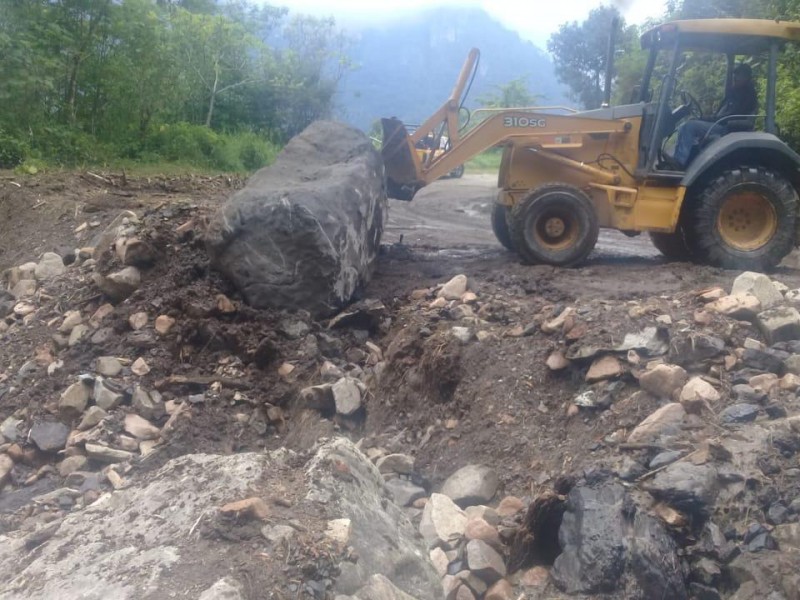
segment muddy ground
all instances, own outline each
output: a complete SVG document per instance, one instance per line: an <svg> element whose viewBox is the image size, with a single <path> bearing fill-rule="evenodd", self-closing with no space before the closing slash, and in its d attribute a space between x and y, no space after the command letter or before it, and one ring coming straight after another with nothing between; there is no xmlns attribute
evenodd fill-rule
<svg viewBox="0 0 800 600"><path fill-rule="evenodd" d="M210 270L200 236L204 220L243 182L225 177L129 180L117 173L71 173L19 178L7 173L0 176L0 271L37 259L46 251L68 255L73 249L94 245L100 232L124 209L136 212L162 258L146 275L142 289L117 307L105 326L116 333L103 342L63 350L64 367L51 377L32 377L19 393L0 396L0 421L17 410L31 420L52 410L54 399L98 356L145 357L152 369L138 382L161 391L165 400L179 401L191 394L209 393L157 453L137 468L144 476L173 457L193 452L228 453L286 447L304 453L320 437L342 432L363 445L415 455L421 483L431 491L458 468L471 463L489 464L499 475L502 493L529 499L568 472L612 461L604 440L620 428L632 428L659 406L653 399L626 405L623 411L584 411L566 416L575 396L587 388L579 369L553 375L544 363L553 350L564 347L560 337L541 334L539 326L567 306L580 305L588 331L583 341L615 346L628 333L655 323L656 316L671 315L671 323L692 322L697 291L719 285L728 290L736 273L695 265L665 262L644 236L633 238L605 231L587 264L574 270L524 265L495 241L488 222L495 179L479 174L434 183L410 203L392 201L382 252L374 275L362 298L381 300L386 310L372 328L334 331L303 316L250 310L241 303L230 286ZM28 361L51 342L54 320L70 309L92 314L105 301L90 284L90 271L77 268L53 283L41 313L31 324L8 331L0 348L0 383L13 380ZM361 349L366 338L378 346L388 362L385 374L374 384L360 420L342 421L306 411L296 402L299 389L320 383L319 366L323 357L367 369L375 366ZM487 337L478 344L461 345L448 334L453 320L447 310L429 309L435 286L464 273L478 299L475 310L487 324ZM58 486L57 477L28 491L22 483L47 461L44 457L21 469L14 490L0 495L0 526L8 532L25 520L18 512L28 498ZM166 342L132 345L127 318L140 311L175 317L176 329ZM286 319L306 321L316 342L282 333ZM800 271L784 266L774 276L790 288L800 288ZM213 300L222 292L238 305L234 314L216 312ZM281 418L263 418L265 406L281 408ZM222 380L224 389L210 392L202 381ZM196 233L178 234L176 229L192 220ZM622 377L623 389L636 390L634 378ZM169 383L178 374L196 383ZM286 363L294 367L290 375L277 372ZM241 549L243 565L250 551Z"/></svg>

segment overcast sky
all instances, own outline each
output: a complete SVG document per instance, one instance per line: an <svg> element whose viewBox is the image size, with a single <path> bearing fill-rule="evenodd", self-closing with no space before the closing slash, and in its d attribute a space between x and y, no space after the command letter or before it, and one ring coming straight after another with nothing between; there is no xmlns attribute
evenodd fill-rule
<svg viewBox="0 0 800 600"><path fill-rule="evenodd" d="M277 0L269 3L287 6L293 10L319 16L333 16L343 24L355 21L363 22L386 21L394 16L440 5L467 6L480 6L504 24L544 49L549 36L564 22L584 19L590 10L601 3L618 5L629 23L640 23L650 17L660 16L664 11L665 0L606 0L602 2L595 0L329 0Z"/></svg>

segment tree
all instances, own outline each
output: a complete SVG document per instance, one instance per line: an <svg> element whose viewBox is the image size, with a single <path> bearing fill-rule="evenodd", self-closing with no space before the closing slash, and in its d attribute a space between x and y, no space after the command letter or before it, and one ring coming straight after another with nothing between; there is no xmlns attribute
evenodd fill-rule
<svg viewBox="0 0 800 600"><path fill-rule="evenodd" d="M624 51L632 46L632 41L636 34L635 28L627 28L617 8L609 6L602 6L592 10L586 20L580 24L575 21L563 24L548 42L548 49L553 55L557 77L570 88L571 96L587 108L596 108L601 105L604 95L608 42L614 20L618 19L620 35L617 36L618 48Z"/></svg>
<svg viewBox="0 0 800 600"><path fill-rule="evenodd" d="M527 77L522 77L510 81L506 84L494 86L493 92L477 98L478 104L485 108L500 108L531 107L538 103L542 98L542 94L536 94L531 92L528 85Z"/></svg>

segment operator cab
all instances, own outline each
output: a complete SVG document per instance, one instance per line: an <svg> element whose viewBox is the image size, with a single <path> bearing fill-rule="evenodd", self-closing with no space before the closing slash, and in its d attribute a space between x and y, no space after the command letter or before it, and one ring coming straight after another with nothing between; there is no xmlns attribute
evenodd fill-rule
<svg viewBox="0 0 800 600"><path fill-rule="evenodd" d="M800 27L794 23L757 20L709 19L694 21L678 21L661 25L646 32L641 39L642 47L650 52L637 100L644 104L637 175L648 177L679 178L689 171L699 155L712 151L715 144L732 134L738 133L737 139L757 135L777 135L776 112L776 78L778 53L787 40L800 39ZM737 104L750 107L744 115L741 109L734 111L718 111L721 102L735 94L739 76L749 70L756 101ZM696 133L687 152L688 128ZM708 72L714 73L718 76L710 80Z"/></svg>

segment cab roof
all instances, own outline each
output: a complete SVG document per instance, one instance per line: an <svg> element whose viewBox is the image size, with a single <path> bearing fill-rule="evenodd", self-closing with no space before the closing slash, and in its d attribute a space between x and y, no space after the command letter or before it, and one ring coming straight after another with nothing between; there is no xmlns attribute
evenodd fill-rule
<svg viewBox="0 0 800 600"><path fill-rule="evenodd" d="M682 48L690 50L701 50L740 55L752 55L767 51L770 47L773 41L784 42L791 41L800 42L800 22L757 19L727 19L708 19L673 21L655 27L644 33L641 38L642 47L646 49L654 47L670 47L674 44L676 37L680 38Z"/></svg>

